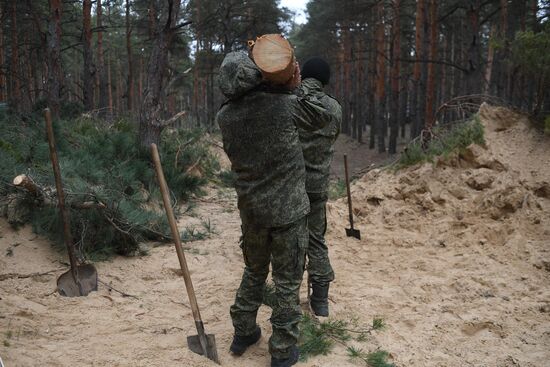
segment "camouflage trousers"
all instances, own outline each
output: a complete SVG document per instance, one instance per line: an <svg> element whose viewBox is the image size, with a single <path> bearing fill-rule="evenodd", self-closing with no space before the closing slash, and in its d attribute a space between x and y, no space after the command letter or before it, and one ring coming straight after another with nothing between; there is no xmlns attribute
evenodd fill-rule
<svg viewBox="0 0 550 367"><path fill-rule="evenodd" d="M308 276L311 283L322 284L327 284L334 280L334 273L329 259L328 248L324 237L327 229L326 210L326 205L328 198L328 193L308 193L310 204L310 212L307 217L308 221L309 237L309 241L307 249L307 255L308 261L307 266Z"/></svg>
<svg viewBox="0 0 550 367"><path fill-rule="evenodd" d="M235 303L231 307L230 312L236 335L246 336L251 334L255 331L257 311L263 300L265 285L271 263L272 277L275 289L273 309L270 320L272 325L273 332L269 342L269 351L274 358L289 358L290 348L297 343L301 313L299 302L299 291L304 271L305 255L308 240L307 225L307 218L303 218L284 227L270 228L257 227L243 221L242 230L242 240L241 244L245 265L241 283L236 295Z"/></svg>

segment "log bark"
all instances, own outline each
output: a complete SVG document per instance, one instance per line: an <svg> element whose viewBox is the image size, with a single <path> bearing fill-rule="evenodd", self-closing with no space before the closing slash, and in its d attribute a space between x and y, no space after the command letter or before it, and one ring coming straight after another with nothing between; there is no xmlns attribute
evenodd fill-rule
<svg viewBox="0 0 550 367"><path fill-rule="evenodd" d="M42 196L42 192L41 188L28 176L23 174L15 177L12 182L14 186L22 188L26 190L34 196Z"/></svg>

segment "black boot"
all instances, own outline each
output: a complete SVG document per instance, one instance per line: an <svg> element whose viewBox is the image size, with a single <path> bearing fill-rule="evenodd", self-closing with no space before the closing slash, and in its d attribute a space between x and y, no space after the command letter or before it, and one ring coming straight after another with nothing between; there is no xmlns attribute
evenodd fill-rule
<svg viewBox="0 0 550 367"><path fill-rule="evenodd" d="M299 358L299 351L295 344L291 349L290 355L288 358L284 359L280 359L272 357L271 360L271 367L289 367L297 363Z"/></svg>
<svg viewBox="0 0 550 367"><path fill-rule="evenodd" d="M310 305L316 316L328 317L329 315L328 295L329 287L329 283L323 284L324 285L312 283L312 294L310 300Z"/></svg>
<svg viewBox="0 0 550 367"><path fill-rule="evenodd" d="M230 351L235 355L240 356L245 352L248 347L256 343L260 339L261 335L261 330L259 326L256 326L256 330L251 334L246 336L242 336L234 335L233 340L230 347Z"/></svg>

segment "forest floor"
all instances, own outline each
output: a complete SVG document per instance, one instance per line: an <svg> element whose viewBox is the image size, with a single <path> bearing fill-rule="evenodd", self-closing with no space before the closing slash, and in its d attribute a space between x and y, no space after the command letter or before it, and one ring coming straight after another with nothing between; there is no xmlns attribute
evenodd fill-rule
<svg viewBox="0 0 550 367"><path fill-rule="evenodd" d="M482 106L481 117L486 129L487 147L471 146L464 154L444 161L417 165L397 172L375 169L354 182L352 190L361 241L345 237L344 227L348 227L345 198L328 203L328 241L336 277L331 289L330 304L333 319L357 319L359 324L370 325L374 317L382 317L388 326L354 345L365 350L386 349L397 366L464 366L535 367L550 366L550 140L531 128L523 117L503 109ZM100 283L99 290L84 298L64 298L55 293L56 276L67 268L65 256L53 250L48 241L33 234L28 227L15 232L0 219L0 355L7 366L216 366L187 349L185 337L196 332L173 246L147 244L150 255L130 258L120 257L97 264L100 280L138 298L124 297ZM260 342L238 359L227 353L233 330L228 312L242 273L242 256L238 245L240 223L233 189L210 188L189 214L179 219L180 230L204 231L205 239L184 244L207 332L215 334L222 366L269 366L267 338L270 333L269 308L262 306L257 320L265 333ZM314 357L296 366L325 367L362 365L348 358L345 347L337 344L329 355ZM301 299L306 300L306 290L303 284Z"/></svg>

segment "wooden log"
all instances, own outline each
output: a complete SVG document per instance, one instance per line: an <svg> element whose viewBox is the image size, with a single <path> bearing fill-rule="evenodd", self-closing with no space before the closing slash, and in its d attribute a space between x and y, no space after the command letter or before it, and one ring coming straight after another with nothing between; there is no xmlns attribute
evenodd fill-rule
<svg viewBox="0 0 550 367"><path fill-rule="evenodd" d="M248 41L251 48L251 56L254 61L263 74L264 78L276 84L285 84L293 77L295 68L295 61L294 50L288 41L281 34L267 34L257 38L255 41Z"/></svg>
<svg viewBox="0 0 550 367"><path fill-rule="evenodd" d="M13 185L23 188L33 195L36 196L41 196L42 191L34 181L28 176L24 174L23 174L16 176L13 180Z"/></svg>

